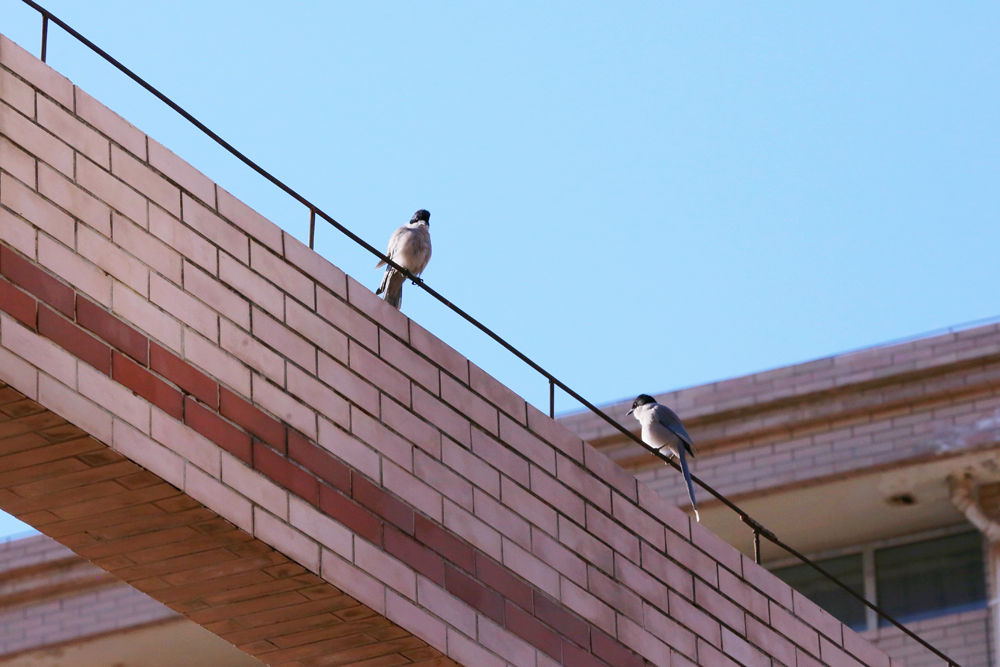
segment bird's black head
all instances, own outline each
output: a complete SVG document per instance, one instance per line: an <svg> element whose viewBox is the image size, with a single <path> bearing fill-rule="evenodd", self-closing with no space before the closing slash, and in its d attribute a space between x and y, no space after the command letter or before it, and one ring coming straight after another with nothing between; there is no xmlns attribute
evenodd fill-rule
<svg viewBox="0 0 1000 667"><path fill-rule="evenodd" d="M416 211L411 219L410 223L415 223L421 221L425 222L429 227L429 220L430 214L426 209L421 209Z"/></svg>
<svg viewBox="0 0 1000 667"><path fill-rule="evenodd" d="M645 394L641 394L636 398L626 416L632 414L633 411L639 407L646 404L655 403L655 399L650 396Z"/></svg>

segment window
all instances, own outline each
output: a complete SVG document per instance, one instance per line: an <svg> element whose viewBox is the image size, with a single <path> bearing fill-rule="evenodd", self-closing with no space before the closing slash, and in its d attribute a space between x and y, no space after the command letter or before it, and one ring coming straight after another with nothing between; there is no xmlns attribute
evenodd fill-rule
<svg viewBox="0 0 1000 667"><path fill-rule="evenodd" d="M803 564L774 570L774 574L848 626L856 630L866 629L866 620L865 605L808 565ZM864 595L864 582L862 557L860 553L841 557L817 561L819 566L860 594Z"/></svg>
<svg viewBox="0 0 1000 667"><path fill-rule="evenodd" d="M871 600L900 622L907 622L986 607L986 581L982 539L978 530L959 532L948 530L937 532L938 537L903 543L899 540L863 548L856 553L816 561L818 565L851 588ZM890 624L868 610L861 602L805 564L774 569L774 574L854 630L863 630Z"/></svg>
<svg viewBox="0 0 1000 667"><path fill-rule="evenodd" d="M928 540L875 551L876 586L879 606L899 621L904 622L985 607L986 598L982 541L978 530L933 540ZM879 625L888 625L887 621L881 620Z"/></svg>

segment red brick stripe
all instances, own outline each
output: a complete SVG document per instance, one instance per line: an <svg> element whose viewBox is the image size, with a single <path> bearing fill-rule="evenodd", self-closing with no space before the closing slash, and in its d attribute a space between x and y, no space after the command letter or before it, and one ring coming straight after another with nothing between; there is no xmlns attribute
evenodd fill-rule
<svg viewBox="0 0 1000 667"><path fill-rule="evenodd" d="M15 318L158 407L353 531L359 536L382 549L562 664L575 667L642 667L642 658L497 562L340 461L317 444L252 405L110 313L3 246L0 246L0 272L19 287L0 279L0 308ZM40 305L27 291L48 305Z"/></svg>

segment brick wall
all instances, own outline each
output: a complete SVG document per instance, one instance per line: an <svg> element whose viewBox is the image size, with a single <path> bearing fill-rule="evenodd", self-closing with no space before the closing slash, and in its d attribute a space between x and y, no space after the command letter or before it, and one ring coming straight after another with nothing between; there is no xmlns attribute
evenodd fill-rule
<svg viewBox="0 0 1000 667"><path fill-rule="evenodd" d="M79 454L53 462L77 467L52 479L4 488L0 505L156 598L170 588L134 559L133 535L109 535L80 525L79 493L102 494L135 464L356 599L463 665L610 665L872 665L888 667L889 658L730 547L423 329L12 43L0 38L0 377L23 395L70 421L127 459L90 471ZM173 607L269 664L320 665L325 643L287 645L285 635L252 636L239 617L223 622L190 604ZM193 539L189 530L170 527L158 539Z"/></svg>
<svg viewBox="0 0 1000 667"><path fill-rule="evenodd" d="M964 667L990 667L989 612L986 608L973 611L910 623L908 627ZM935 667L943 663L893 628L882 628L874 632L864 634L874 645L885 651L888 655L910 667Z"/></svg>

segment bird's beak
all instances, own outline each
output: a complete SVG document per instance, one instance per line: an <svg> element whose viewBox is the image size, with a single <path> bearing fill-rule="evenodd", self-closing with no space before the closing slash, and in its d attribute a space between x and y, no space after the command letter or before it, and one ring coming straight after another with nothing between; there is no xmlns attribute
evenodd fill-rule
<svg viewBox="0 0 1000 667"><path fill-rule="evenodd" d="M635 408L631 409L626 413L626 416L632 415L634 411L634 409Z"/></svg>

